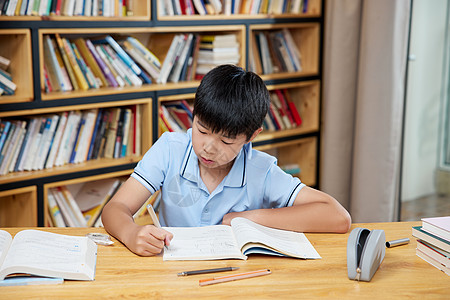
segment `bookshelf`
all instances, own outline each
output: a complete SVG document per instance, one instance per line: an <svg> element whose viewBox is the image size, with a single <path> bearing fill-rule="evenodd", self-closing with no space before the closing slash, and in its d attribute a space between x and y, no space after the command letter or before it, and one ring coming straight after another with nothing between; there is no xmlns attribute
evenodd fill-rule
<svg viewBox="0 0 450 300"><path fill-rule="evenodd" d="M163 62L175 35L185 33L204 35L219 35L234 34L239 44L239 66L250 69L251 57L255 55L255 33L288 30L301 54L302 71L260 74L270 91L284 90L290 97L302 119L302 124L289 129L277 130L264 130L254 141L254 148L276 155L280 165L298 165L300 173L293 174L309 185L319 187L318 179L320 142L321 62L324 0L309 0L307 11L300 13L268 14L264 13L250 14L180 15L172 16L162 15L158 10L159 1L134 1L128 16L0 16L0 54L11 59L10 71L17 86L16 94L9 96L0 96L0 120L24 120L72 111L103 110L136 106L141 109L140 136L140 154L113 159L102 157L77 163L71 163L40 170L10 172L0 176L0 226L45 226L49 222L48 203L48 189L63 185L109 178L121 178L129 175L144 153L161 134L161 129L158 123L158 112L161 104L184 99L192 103L199 80L158 83L154 80L151 84L135 86L91 88L87 90L58 91L46 92L44 68L44 37L58 35L69 40L79 38L99 38L109 35L117 39L130 36L139 40Z"/></svg>

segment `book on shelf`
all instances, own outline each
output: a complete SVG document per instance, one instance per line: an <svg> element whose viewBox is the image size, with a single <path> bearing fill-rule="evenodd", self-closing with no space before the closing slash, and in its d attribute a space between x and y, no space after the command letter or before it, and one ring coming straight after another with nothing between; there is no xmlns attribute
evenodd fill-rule
<svg viewBox="0 0 450 300"><path fill-rule="evenodd" d="M170 247L164 251L163 260L204 260L227 259L247 259L247 255L252 254L262 254L307 259L320 259L320 256L303 233L281 230L267 227L253 222L247 219L238 217L231 220L231 226L225 225L216 225L201 227L165 227L166 230L174 234Z"/></svg>
<svg viewBox="0 0 450 300"><path fill-rule="evenodd" d="M302 70L301 63L301 55L289 30L285 28L284 29L273 31L255 31L253 36L254 44L251 49L252 53L253 67L252 71L257 72L262 72L262 74L268 74L284 72L299 72Z"/></svg>
<svg viewBox="0 0 450 300"><path fill-rule="evenodd" d="M287 89L283 89L282 91L282 95L283 95L293 119L296 124L296 126L300 126L302 123L302 119L298 110L294 102L292 101L291 96Z"/></svg>
<svg viewBox="0 0 450 300"><path fill-rule="evenodd" d="M83 16L88 17L92 16L115 17L124 17L133 15L133 11L131 9L133 0L126 1L106 0L99 1L97 0L86 0L84 1L76 0L10 0L8 1L0 1L0 15L13 16L70 16Z"/></svg>
<svg viewBox="0 0 450 300"><path fill-rule="evenodd" d="M183 125L178 123L173 117L170 113L168 109L163 105L161 105L159 111L160 109L160 117L163 122L170 132L185 132L185 129L183 129Z"/></svg>
<svg viewBox="0 0 450 300"><path fill-rule="evenodd" d="M79 219L77 219L77 215L75 211L72 207L69 201L63 193L62 189L58 187L54 188L50 188L48 192L49 194L51 193L57 204L61 212L65 224L69 227L86 227L86 225L81 223Z"/></svg>
<svg viewBox="0 0 450 300"><path fill-rule="evenodd" d="M35 230L23 230L18 232L13 238L11 234L4 230L0 230L0 280L4 280L8 275L18 273L29 274L39 276L62 278L72 280L94 280L97 260L97 245L87 237L73 236L59 234Z"/></svg>
<svg viewBox="0 0 450 300"><path fill-rule="evenodd" d="M236 34L226 34L222 35L205 35L201 36L199 48L196 61L196 79L199 79L216 66L223 64L238 64L240 59L239 46L237 39Z"/></svg>
<svg viewBox="0 0 450 300"><path fill-rule="evenodd" d="M223 1L213 0L195 0L191 1L177 0L159 0L158 5L158 11L159 15L164 16L190 15L194 14L203 15L213 15L222 14L227 16L237 14L248 14L252 15L261 14L303 14L308 12L308 0L275 0L271 1L267 0L227 0Z"/></svg>
<svg viewBox="0 0 450 300"><path fill-rule="evenodd" d="M0 55L0 69L5 70L7 70L11 62L12 61L8 58L4 56Z"/></svg>
<svg viewBox="0 0 450 300"><path fill-rule="evenodd" d="M103 208L106 204L113 196L120 187L123 182L121 179L115 178L111 178L109 179L105 179L92 182L88 182L84 184L75 197L78 203L86 221L88 226L94 226L101 215Z"/></svg>
<svg viewBox="0 0 450 300"><path fill-rule="evenodd" d="M62 39L59 34L55 34L55 40L58 47L59 53L61 57L63 62L62 66L66 71L68 75L70 82L74 91L80 89L78 84L77 77L75 73L74 67L71 63L69 59L68 53L65 51Z"/></svg>
<svg viewBox="0 0 450 300"><path fill-rule="evenodd" d="M97 84L101 87L101 86L106 87L108 86L108 82L103 74L103 73L89 49L84 38L78 38L73 41L81 55L90 71L92 72L96 79Z"/></svg>
<svg viewBox="0 0 450 300"><path fill-rule="evenodd" d="M2 93L0 93L0 95L14 95L17 88L17 86L13 81L11 74L5 70L0 69L0 88L2 89Z"/></svg>
<svg viewBox="0 0 450 300"><path fill-rule="evenodd" d="M175 62L181 51L185 42L186 34L176 34L173 38L163 62L161 68L159 76L157 80L158 83L163 83L163 84L167 83L170 74L174 66Z"/></svg>
<svg viewBox="0 0 450 300"><path fill-rule="evenodd" d="M52 192L48 192L47 197L47 199L49 214L51 220L52 226L57 227L66 227L66 224L62 215L61 209L60 209Z"/></svg>

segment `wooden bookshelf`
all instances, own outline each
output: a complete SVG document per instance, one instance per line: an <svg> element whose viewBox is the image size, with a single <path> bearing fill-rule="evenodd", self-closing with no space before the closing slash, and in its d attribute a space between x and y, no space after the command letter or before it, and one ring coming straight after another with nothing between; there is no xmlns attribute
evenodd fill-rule
<svg viewBox="0 0 450 300"><path fill-rule="evenodd" d="M291 72L281 72L268 74L264 74L257 71L263 80L269 80L287 78L298 76L311 76L319 74L320 42L320 23L289 23L287 24L265 24L251 25L250 28L249 40L250 38L249 50L254 57L260 57L261 55L256 49L255 33L260 32L269 32L278 31L284 29L288 29L301 55L300 59L302 68L301 71Z"/></svg>
<svg viewBox="0 0 450 300"><path fill-rule="evenodd" d="M137 38L141 42L158 57L161 62L163 62L174 36L180 33L197 33L201 35L212 35L235 34L240 47L240 62L237 64L244 67L246 63L245 50L244 44L246 40L245 27L241 25L224 25L215 27L195 26L171 27L157 27L145 28L141 27L131 28L98 28L90 29L87 34L84 30L67 28L63 29L43 29L39 31L39 37L40 59L39 59L41 82L42 100L56 100L54 99L109 95L113 93L119 93L148 92L165 89L195 88L199 83L199 81L194 81L159 84L155 82L137 87L124 87L120 88L106 87L84 91L80 90L65 92L57 92L45 93L43 67L44 63L43 36L46 35L59 34L63 37L69 38L76 38L80 37L87 38L97 38L110 35L114 38L130 36Z"/></svg>
<svg viewBox="0 0 450 300"><path fill-rule="evenodd" d="M58 187L65 186L93 181L96 181L104 179L113 178L119 178L125 181L128 176L134 171L132 170L124 170L122 171L114 172L92 176L83 177L69 180L59 181L51 182L53 183L44 184L44 189L43 193L44 197L44 205L42 205L46 208L44 211L44 216L45 224L48 224L50 219L48 207L48 197L49 189Z"/></svg>
<svg viewBox="0 0 450 300"><path fill-rule="evenodd" d="M51 16L0 16L0 55L10 58L13 81L18 85L14 96L0 96L0 120L23 119L67 111L131 106L138 105L142 108L141 137L141 155L133 155L117 159L103 158L36 171L13 172L0 176L0 226L44 226L48 220L47 203L47 188L77 182L82 182L129 175L136 164L159 136L158 119L158 110L161 103L183 99L193 101L199 80L145 84L139 87L128 87L118 88L104 87L82 91L56 92L45 93L45 79L43 70L44 58L43 36L56 34L68 38L94 38L109 35L113 37L131 36L137 38L163 62L174 36L181 33L216 34L235 34L240 45L238 65L249 70L254 43L254 33L260 31L270 32L287 28L301 54L302 70L298 72L284 72L260 75L267 82L269 90L286 89L302 118L302 125L295 128L270 132L265 130L254 140L254 147L276 155L280 165L294 163L300 166L301 172L297 175L308 185L318 186L318 158L320 139L321 63L324 0L309 0L307 12L295 14L257 14L170 16L159 15L156 0L139 1L133 0L132 15L123 17Z"/></svg>
<svg viewBox="0 0 450 300"><path fill-rule="evenodd" d="M80 21L84 22L95 21L149 21L151 14L151 1L131 0L130 1L132 4L129 11L127 16L83 16L75 15L71 16L50 14L52 15L18 15L12 16L0 15L0 21Z"/></svg>
<svg viewBox="0 0 450 300"><path fill-rule="evenodd" d="M187 15L183 14L170 16L171 15L165 15L161 13L161 1L157 1L157 19L163 21L168 21L195 20L202 20L206 19L211 20L223 20L225 19L230 20L253 19L265 19L290 18L294 19L299 18L303 18L320 17L322 9L322 0L308 0L307 10L305 12L295 13L265 13L249 14L251 13L243 14L244 13L228 14L222 12L218 14L212 14L200 15L196 13L192 15Z"/></svg>
<svg viewBox="0 0 450 300"><path fill-rule="evenodd" d="M21 227L36 226L38 225L37 218L37 190L36 186L29 186L20 188L2 191L0 191L0 227Z"/></svg>
<svg viewBox="0 0 450 300"><path fill-rule="evenodd" d="M7 58L11 61L8 70L12 77L12 80L17 86L16 90L14 95L0 95L0 103L12 103L32 101L34 97L33 92L33 80L31 46L31 37L29 29L0 29L0 55Z"/></svg>
<svg viewBox="0 0 450 300"><path fill-rule="evenodd" d="M256 146L255 149L266 152L278 158L278 164L280 167L291 164L295 164L299 166L301 172L293 175L300 178L303 183L310 186L315 186L317 183L316 175L317 175L316 161L317 157L317 138L313 137L284 142L274 143L262 146Z"/></svg>
<svg viewBox="0 0 450 300"><path fill-rule="evenodd" d="M302 124L300 126L290 129L274 131L269 131L265 130L255 138L254 142L259 142L303 134L312 133L319 130L320 106L320 82L316 80L312 81L306 81L282 84L272 85L268 86L269 91L272 91L276 89L286 89L295 105L302 120Z"/></svg>
<svg viewBox="0 0 450 300"><path fill-rule="evenodd" d="M0 118L6 118L10 119L19 118L24 118L29 116L44 115L69 111L81 111L96 108L104 108L121 107L133 105L138 105L142 106L141 110L142 114L141 133L141 155L137 156L130 156L117 159L111 158L102 158L91 160L76 164L67 164L49 169L34 171L29 171L15 172L0 176L0 185L28 180L37 179L50 175L55 176L76 172L80 172L94 170L101 168L113 167L131 163L136 163L142 158L142 154L146 152L151 145L153 140L151 127L152 113L152 99L134 99L127 101L107 102L68 106L57 106L49 108L17 111L0 112Z"/></svg>

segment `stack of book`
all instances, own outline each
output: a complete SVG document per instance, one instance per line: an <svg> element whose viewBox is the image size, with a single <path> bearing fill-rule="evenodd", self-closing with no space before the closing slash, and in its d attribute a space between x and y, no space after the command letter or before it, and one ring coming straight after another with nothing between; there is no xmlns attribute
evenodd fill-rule
<svg viewBox="0 0 450 300"><path fill-rule="evenodd" d="M161 104L159 114L159 125L162 133L167 131L170 132L186 132L186 130L192 127L193 116L192 113L192 106L185 100L181 100L177 101L173 101L164 103Z"/></svg>
<svg viewBox="0 0 450 300"><path fill-rule="evenodd" d="M268 114L267 114L263 123L263 129L270 131L276 131L290 129L298 127L302 124L302 120L297 109L295 105L291 100L289 92L285 89L279 89L272 91L270 91L271 101Z"/></svg>
<svg viewBox="0 0 450 300"><path fill-rule="evenodd" d="M235 34L226 34L224 35L203 35L201 38L196 71L196 78L201 79L205 74L218 65L227 64L238 64L240 59L240 55L239 51L240 47Z"/></svg>
<svg viewBox="0 0 450 300"><path fill-rule="evenodd" d="M284 28L285 29L274 31L255 31L253 47L250 57L250 69L259 74L268 74L284 72L298 72L302 71L301 60L301 55L289 30Z"/></svg>
<svg viewBox="0 0 450 300"><path fill-rule="evenodd" d="M197 61L197 56L199 51L200 39L200 35L198 34L188 33L190 34L176 34L173 38L170 47L162 64L160 73L157 82L160 83L186 81L195 80L195 72Z"/></svg>
<svg viewBox="0 0 450 300"><path fill-rule="evenodd" d="M412 235L418 239L417 242L416 254L421 258L448 275L450 275L450 216L444 216L446 217L423 218L422 221L422 226L417 226L412 228Z"/></svg>
<svg viewBox="0 0 450 300"><path fill-rule="evenodd" d="M17 87L15 83L12 80L12 76L10 72L8 72L8 71L10 64L10 59L0 55L0 96L3 95L12 95L14 94Z"/></svg>
<svg viewBox="0 0 450 300"><path fill-rule="evenodd" d="M94 39L77 38L73 40L55 34L53 38L51 35L44 35L44 80L46 92L59 91L85 90L103 87L114 87L139 86L152 83L152 77L154 81L159 75L161 64L158 58L136 38L132 37L121 38L118 42L110 36Z"/></svg>
<svg viewBox="0 0 450 300"><path fill-rule="evenodd" d="M104 206L112 197L124 181L117 178L111 178L95 181L58 187L48 189L48 206L50 218L48 225L56 227L98 227L102 226L100 215Z"/></svg>
<svg viewBox="0 0 450 300"><path fill-rule="evenodd" d="M99 16L110 17L127 16L132 14L132 8L133 0L121 1L123 0L51 0L4 0L0 2L0 14L8 16L57 16L61 15L66 16Z"/></svg>
<svg viewBox="0 0 450 300"><path fill-rule="evenodd" d="M0 174L4 175L10 172L40 170L71 163L79 163L89 160L100 158L119 158L134 155L141 155L141 131L139 126L141 118L141 108L138 104L128 107L120 107L105 109L94 109L83 111L72 111L49 115L38 116L22 120L2 120L0 124Z"/></svg>

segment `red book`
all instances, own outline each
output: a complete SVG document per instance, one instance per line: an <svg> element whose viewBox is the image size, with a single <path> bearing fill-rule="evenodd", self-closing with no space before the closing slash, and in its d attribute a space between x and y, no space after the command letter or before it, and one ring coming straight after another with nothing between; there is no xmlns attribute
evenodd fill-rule
<svg viewBox="0 0 450 300"><path fill-rule="evenodd" d="M286 99L283 93L287 93L288 92L284 89L282 94L281 90L278 89L274 91L277 95L280 101L282 108L287 116L288 116L289 120L293 126L294 125L296 124L294 120L291 112L289 108L288 107Z"/></svg>
<svg viewBox="0 0 450 300"><path fill-rule="evenodd" d="M302 123L302 120L300 116L294 103L293 102L289 102L288 105L293 116L295 122L299 127Z"/></svg>
<svg viewBox="0 0 450 300"><path fill-rule="evenodd" d="M281 120L278 120L274 111L274 108L272 103L270 103L269 110L269 115L271 118L277 130L279 130L283 128L280 123Z"/></svg>
<svg viewBox="0 0 450 300"><path fill-rule="evenodd" d="M55 12L56 15L61 15L61 12L62 0L57 0L57 2Z"/></svg>

